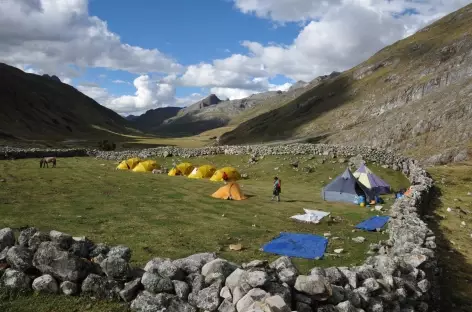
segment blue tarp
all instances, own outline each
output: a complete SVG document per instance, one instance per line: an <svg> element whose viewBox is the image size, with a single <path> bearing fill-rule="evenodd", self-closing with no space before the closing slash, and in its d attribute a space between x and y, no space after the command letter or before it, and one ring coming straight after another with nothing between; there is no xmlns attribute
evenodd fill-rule
<svg viewBox="0 0 472 312"><path fill-rule="evenodd" d="M375 216L362 222L357 225L356 226L357 229L360 229L368 231L374 231L378 228L381 228L388 222L389 218L388 216Z"/></svg>
<svg viewBox="0 0 472 312"><path fill-rule="evenodd" d="M263 248L264 252L276 254L284 256L303 258L310 259L322 258L326 249L328 243L327 239L321 236L309 234L281 233L280 235L268 243Z"/></svg>

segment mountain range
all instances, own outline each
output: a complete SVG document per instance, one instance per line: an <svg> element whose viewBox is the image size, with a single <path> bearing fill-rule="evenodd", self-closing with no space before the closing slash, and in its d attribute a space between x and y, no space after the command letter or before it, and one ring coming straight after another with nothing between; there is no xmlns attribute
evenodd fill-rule
<svg viewBox="0 0 472 312"><path fill-rule="evenodd" d="M0 115L0 136L12 139L34 139L43 138L58 139L86 137L107 131L117 133L135 133L134 129L161 137L179 137L196 135L211 129L224 129L219 139L220 144L247 144L289 140L374 146L387 148L435 163L463 160L471 156L472 134L472 5L469 5L422 29L415 34L384 48L363 63L341 73L337 72L316 78L310 82L298 81L287 91L268 91L237 100L222 100L213 94L185 108L165 107L149 110L144 115L123 117L104 107L54 76L28 74L5 64L0 64L0 100L2 104Z"/></svg>

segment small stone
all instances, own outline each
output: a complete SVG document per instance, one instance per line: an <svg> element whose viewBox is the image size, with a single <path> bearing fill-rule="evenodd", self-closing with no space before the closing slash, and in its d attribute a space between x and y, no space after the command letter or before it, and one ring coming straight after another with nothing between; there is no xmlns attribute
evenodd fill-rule
<svg viewBox="0 0 472 312"><path fill-rule="evenodd" d="M225 299L221 304L218 309L217 311L220 312L237 312L235 305L232 303L230 299Z"/></svg>
<svg viewBox="0 0 472 312"><path fill-rule="evenodd" d="M352 238L353 241L357 243L361 243L365 242L366 238L365 240L365 237L359 236L360 237Z"/></svg>
<svg viewBox="0 0 472 312"><path fill-rule="evenodd" d="M429 290L431 286L430 287L430 282L428 280L424 279L425 280L420 281L417 285L420 290L424 293L427 293Z"/></svg>
<svg viewBox="0 0 472 312"><path fill-rule="evenodd" d="M291 311L290 307L286 304L282 297L281 297L277 295L275 296L269 297L265 299L265 304L267 304L271 310L269 311L280 312L291 312Z"/></svg>
<svg viewBox="0 0 472 312"><path fill-rule="evenodd" d="M58 285L56 281L51 275L47 274L39 277L34 280L32 284L32 287L35 291L43 293L54 294L58 293L59 289Z"/></svg>
<svg viewBox="0 0 472 312"><path fill-rule="evenodd" d="M167 294L161 294L155 295L147 291L142 291L144 292L139 293L137 297L132 302L130 307L132 311L141 312L157 312L166 311L167 307L169 306L171 297Z"/></svg>
<svg viewBox="0 0 472 312"><path fill-rule="evenodd" d="M34 233L30 239L29 238L28 244L29 248L33 251L36 252L42 242L50 241L51 240L49 234L43 232L37 231L39 232Z"/></svg>
<svg viewBox="0 0 472 312"><path fill-rule="evenodd" d="M230 299L232 301L233 298L232 297L230 289L226 286L225 286L221 289L220 293L220 297L224 298L225 299Z"/></svg>
<svg viewBox="0 0 472 312"><path fill-rule="evenodd" d="M174 288L176 295L180 298L184 300L187 300L190 292L190 286L186 283L182 281L177 280L173 280Z"/></svg>
<svg viewBox="0 0 472 312"><path fill-rule="evenodd" d="M338 254L342 253L344 249L340 248L341 249L336 249L333 251L337 254Z"/></svg>
<svg viewBox="0 0 472 312"><path fill-rule="evenodd" d="M242 288L238 286L239 287L235 287L232 291L233 299L233 304L237 305L236 304L247 294Z"/></svg>
<svg viewBox="0 0 472 312"><path fill-rule="evenodd" d="M193 296L189 297L189 303L195 306L200 309L211 311L216 311L220 304L220 299L219 295L220 289L219 285L216 283L212 285L199 291Z"/></svg>
<svg viewBox="0 0 472 312"><path fill-rule="evenodd" d="M67 296L70 296L78 294L79 289L77 284L69 281L66 281L61 283L60 288L63 294Z"/></svg>
<svg viewBox="0 0 472 312"><path fill-rule="evenodd" d="M363 286L366 288L369 293L373 292L381 288L379 284L376 280L377 279L372 278L368 278L363 282Z"/></svg>
<svg viewBox="0 0 472 312"><path fill-rule="evenodd" d="M350 301L345 301L343 302L342 302L337 305L336 306L337 312L357 312L357 310L354 306Z"/></svg>

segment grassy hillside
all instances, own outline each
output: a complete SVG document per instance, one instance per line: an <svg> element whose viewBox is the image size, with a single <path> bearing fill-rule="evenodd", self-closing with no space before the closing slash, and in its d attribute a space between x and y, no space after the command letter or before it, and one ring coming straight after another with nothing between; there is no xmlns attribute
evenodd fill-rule
<svg viewBox="0 0 472 312"><path fill-rule="evenodd" d="M472 139L472 109L470 103L472 93L472 4L462 9L449 15L411 36L381 50L365 62L343 73L337 77L326 80L285 105L245 121L234 130L223 135L220 141L224 144L252 143L293 138L309 138L323 142L375 145L381 147L392 147L420 158L426 158L445 149L450 149L450 153L433 157L448 162L457 155L467 155L467 149Z"/></svg>
<svg viewBox="0 0 472 312"><path fill-rule="evenodd" d="M155 131L160 126L161 126L164 121L177 115L182 109L179 107L162 107L158 108L149 110L145 113L139 116L132 116L130 121L133 126L138 129L142 131L147 133L151 133Z"/></svg>
<svg viewBox="0 0 472 312"><path fill-rule="evenodd" d="M129 122L113 111L100 105L96 102L71 86L54 79L24 72L16 68L0 63L0 139L12 140L17 139L33 140L42 139L52 140L71 139L80 139L105 134L101 129L105 129L121 133L132 133Z"/></svg>

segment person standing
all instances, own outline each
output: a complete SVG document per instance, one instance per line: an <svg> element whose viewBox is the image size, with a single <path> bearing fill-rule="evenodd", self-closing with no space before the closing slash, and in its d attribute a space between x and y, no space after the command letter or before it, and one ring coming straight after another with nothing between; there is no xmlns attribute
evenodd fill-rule
<svg viewBox="0 0 472 312"><path fill-rule="evenodd" d="M277 199L277 201L280 202L281 184L281 180L277 177L274 178L273 191L273 196L271 200L273 201L276 197Z"/></svg>

